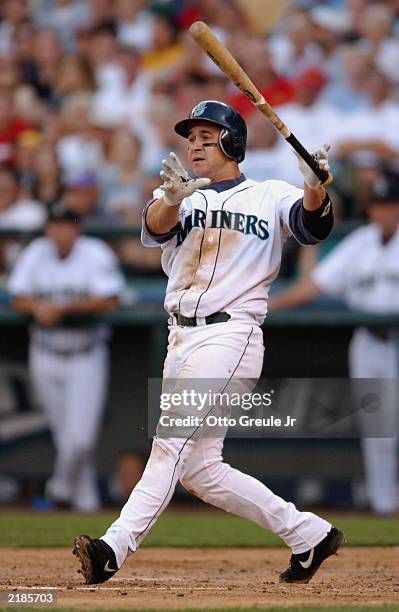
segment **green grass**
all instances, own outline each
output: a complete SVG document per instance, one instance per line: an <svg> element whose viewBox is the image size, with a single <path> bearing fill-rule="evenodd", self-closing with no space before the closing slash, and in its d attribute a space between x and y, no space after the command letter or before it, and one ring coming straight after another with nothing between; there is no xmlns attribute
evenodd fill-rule
<svg viewBox="0 0 399 612"><path fill-rule="evenodd" d="M227 514L192 512L184 513L170 511L161 517L144 542L144 546L177 547L227 547L231 546L244 547L282 546L283 544L277 536L247 521ZM33 547L42 547L71 546L74 536L85 532L94 537L100 537L118 514L112 513L103 513L93 516L59 513L38 514L32 513L0 513L0 546ZM343 515L330 515L325 517L344 531L347 537L349 546L399 546L398 518L381 518L364 515Z"/></svg>

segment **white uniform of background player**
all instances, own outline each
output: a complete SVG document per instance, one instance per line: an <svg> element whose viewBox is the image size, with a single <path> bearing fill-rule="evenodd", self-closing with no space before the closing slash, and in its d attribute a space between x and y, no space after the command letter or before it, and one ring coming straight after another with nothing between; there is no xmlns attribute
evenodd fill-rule
<svg viewBox="0 0 399 612"><path fill-rule="evenodd" d="M285 292L272 298L271 305L273 310L290 307L308 302L322 292L341 298L351 308L369 313L384 314L399 314L399 175L389 173L378 178L374 185L368 212L372 223L358 229L345 238L330 254L317 265L310 278L302 280ZM362 441L368 493L371 507L376 513L391 513L399 511L398 446L398 397L388 392L376 414L375 438L365 437ZM355 330L349 349L349 371L352 378L399 378L399 330L394 328L362 327ZM363 435L372 433L372 416L360 410L358 414ZM384 432L391 432L391 437L383 437Z"/></svg>
<svg viewBox="0 0 399 612"><path fill-rule="evenodd" d="M38 238L26 247L19 258L9 281L9 290L18 309L33 315L36 320L31 329L30 352L30 371L39 401L48 416L56 448L56 460L52 478L48 481L47 491L55 501L70 504L79 511L95 511L100 506L94 462L94 451L102 415L108 382L108 328L104 325L85 323L68 326L62 321L66 314L85 314L89 316L115 306L115 298L120 294L123 283L114 255L108 246L100 240L80 235L76 217L60 204L52 211L47 231L55 232L61 242L69 241L70 251L66 256L61 257L52 236Z"/></svg>
<svg viewBox="0 0 399 612"><path fill-rule="evenodd" d="M145 210L142 238L144 244L151 247L162 246L162 266L169 278L164 305L170 316L168 352L164 367L164 379L203 379L211 384L211 380L258 379L262 370L264 350L261 324L265 318L269 285L278 274L284 240L294 233L301 241L315 243L319 239L308 230L313 221L324 238L333 224L328 198L312 171L303 170L313 187L305 186L305 192L284 182L271 180L260 183L247 179L239 172L237 164L244 157L246 129L242 118L227 105L207 100L197 105L188 119L176 125L176 132L189 137L189 161L197 176L212 176L212 182L206 178L191 180L175 155L164 161L163 184ZM223 437L197 437L194 430L186 438L155 436L147 467L119 516L100 541L82 535L75 540L75 553L81 558L86 582L102 582L110 577L109 568L122 565L129 553L134 552L171 499L178 479L191 492L208 503L253 521L279 535L295 554L307 553L325 539L332 525L311 513L303 512L274 494L260 482L222 462ZM106 564L100 549L106 542L111 553ZM303 197L314 203L312 212L304 212ZM327 150L320 151L323 167L327 167Z"/></svg>

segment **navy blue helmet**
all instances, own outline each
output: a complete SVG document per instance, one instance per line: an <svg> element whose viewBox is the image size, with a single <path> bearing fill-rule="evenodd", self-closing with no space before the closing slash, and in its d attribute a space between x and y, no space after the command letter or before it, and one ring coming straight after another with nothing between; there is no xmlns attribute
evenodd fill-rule
<svg viewBox="0 0 399 612"><path fill-rule="evenodd" d="M206 121L222 127L219 137L219 144L223 152L226 156L239 162L243 161L245 154L247 135L247 129L245 121L235 109L224 103L212 100L206 100L198 103L192 110L188 118L179 122L175 126L175 131L183 137L188 138L190 127L197 121Z"/></svg>

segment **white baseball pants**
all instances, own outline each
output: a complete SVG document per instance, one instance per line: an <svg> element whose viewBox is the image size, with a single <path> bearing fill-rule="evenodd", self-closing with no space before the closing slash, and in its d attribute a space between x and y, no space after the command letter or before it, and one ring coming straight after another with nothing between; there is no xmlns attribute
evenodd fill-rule
<svg viewBox="0 0 399 612"><path fill-rule="evenodd" d="M118 568L122 565L128 555L134 552L169 502L179 479L187 490L212 505L250 520L279 535L295 554L305 552L319 543L331 528L331 524L311 513L298 511L294 505L285 501L274 494L258 480L235 469L224 463L222 457L223 439L207 438L165 438L155 437L151 453L142 477L132 492L119 517L110 527L102 538L115 552ZM170 330L168 352L164 368L164 378L214 378L227 380L233 378L258 379L262 369L264 349L262 331L257 325L230 322L192 328L172 326Z"/></svg>
<svg viewBox="0 0 399 612"><path fill-rule="evenodd" d="M48 483L49 492L61 501L69 502L76 511L93 512L99 509L100 503L94 459L95 448L102 416L108 382L108 349L104 344L100 344L87 353L80 353L66 357L32 346L30 352L30 371L38 399L48 418L56 450L56 459L52 477Z"/></svg>
<svg viewBox="0 0 399 612"><path fill-rule="evenodd" d="M398 397L393 396L390 401L386 397L376 415L385 430L392 432L392 437L387 438L379 437L366 437L362 439L362 447L368 496L372 510L378 513L393 513L399 511L398 447L398 421L399 407L396 402ZM364 329L357 329L354 334L349 349L349 359L350 377L355 378L381 378L399 379L399 340L382 340ZM370 416L360 410L358 414L361 427L370 429Z"/></svg>

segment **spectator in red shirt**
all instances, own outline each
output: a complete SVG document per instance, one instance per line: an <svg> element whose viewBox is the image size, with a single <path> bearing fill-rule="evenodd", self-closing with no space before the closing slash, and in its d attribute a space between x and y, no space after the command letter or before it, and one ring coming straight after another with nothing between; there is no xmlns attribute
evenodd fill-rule
<svg viewBox="0 0 399 612"><path fill-rule="evenodd" d="M284 77L277 75L272 65L270 55L265 40L261 38L241 39L237 38L234 44L235 48L233 52L238 58L239 62L256 85L260 92L273 107L285 104L293 100L294 94L294 88L290 81ZM230 98L228 103L233 106L245 119L256 110L247 97L242 92L236 92Z"/></svg>
<svg viewBox="0 0 399 612"><path fill-rule="evenodd" d="M13 160L15 144L20 134L27 130L31 130L33 126L29 122L14 115L13 110L13 96L10 92L0 90L0 164L12 164Z"/></svg>

